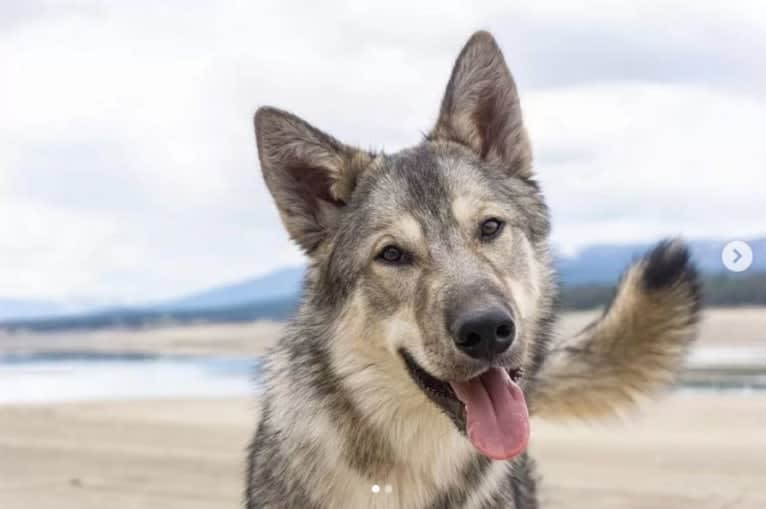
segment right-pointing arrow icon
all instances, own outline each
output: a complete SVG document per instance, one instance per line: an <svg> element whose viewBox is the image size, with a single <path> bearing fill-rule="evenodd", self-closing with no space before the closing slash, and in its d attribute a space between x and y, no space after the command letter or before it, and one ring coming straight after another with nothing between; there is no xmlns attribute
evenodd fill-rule
<svg viewBox="0 0 766 509"><path fill-rule="evenodd" d="M735 255L735 259L734 257L733 263L737 263L741 260L743 256L738 249L734 249L733 252Z"/></svg>

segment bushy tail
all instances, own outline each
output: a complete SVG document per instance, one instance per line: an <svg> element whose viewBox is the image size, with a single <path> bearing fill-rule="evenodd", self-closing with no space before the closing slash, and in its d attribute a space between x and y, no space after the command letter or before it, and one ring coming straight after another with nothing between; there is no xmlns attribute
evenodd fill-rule
<svg viewBox="0 0 766 509"><path fill-rule="evenodd" d="M689 345L696 336L701 300L699 280L686 246L680 240L669 240L660 243L625 273L610 304L602 316L574 337L556 341L537 374L529 385L530 410L533 414L548 418L595 418L617 413L673 381Z"/></svg>

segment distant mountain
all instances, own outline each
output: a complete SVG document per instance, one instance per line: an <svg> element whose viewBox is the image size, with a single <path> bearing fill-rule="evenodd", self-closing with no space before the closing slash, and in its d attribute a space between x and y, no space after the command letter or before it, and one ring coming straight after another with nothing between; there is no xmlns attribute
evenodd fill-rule
<svg viewBox="0 0 766 509"><path fill-rule="evenodd" d="M558 256L555 262L559 275L561 283L566 286L577 286L593 284L605 284L614 283L632 260L636 259L652 247L652 244L629 244L627 245L595 245L587 247L571 257ZM719 274L726 271L721 262L721 252L727 241L707 240L697 240L689 242L693 258L703 274L710 275ZM753 264L747 273L766 272L766 238L747 240L754 253Z"/></svg>
<svg viewBox="0 0 766 509"><path fill-rule="evenodd" d="M281 269L263 276L228 285L223 285L159 304L151 307L158 310L173 311L185 311L220 308L233 306L260 301L276 300L294 296L300 291L304 270L301 266Z"/></svg>
<svg viewBox="0 0 766 509"><path fill-rule="evenodd" d="M61 316L81 312L89 307L79 304L54 301L27 299L20 299L0 298L0 321L12 319L33 319L37 318Z"/></svg>
<svg viewBox="0 0 766 509"><path fill-rule="evenodd" d="M185 311L221 308L296 296L300 290L304 271L303 267L291 267L278 270L267 275L209 289L153 306L152 309L168 311ZM630 263L651 248L653 244L636 243L623 245L590 245L573 256L556 256L555 263L561 283L566 286L613 284ZM703 274L712 275L724 272L720 257L726 241L698 240L689 242L694 258ZM755 254L753 266L748 272L766 272L766 238L748 241Z"/></svg>
<svg viewBox="0 0 766 509"><path fill-rule="evenodd" d="M304 269L300 267L292 267L278 270L264 276L206 290L152 307L157 309L170 310L191 310L233 306L245 303L278 299L297 295L301 287ZM556 256L555 263L562 284L566 286L613 284L630 263L649 250L654 244L637 243L622 245L593 245L585 248L573 256ZM705 240L689 241L693 257L703 274L713 275L725 272L721 262L721 252L727 241ZM766 272L766 238L747 240L755 255L753 265L747 272Z"/></svg>
<svg viewBox="0 0 766 509"><path fill-rule="evenodd" d="M0 329L15 330L33 330L41 332L68 330L99 329L113 327L138 327L143 325L174 322L183 323L194 321L217 322L236 322L263 319L283 320L291 314L296 306L304 271L302 267L281 269L263 276L228 285L220 286L171 300L135 306L108 307L102 306L65 312L64 308L51 305L46 308L41 304L34 308L30 306L22 310L20 306L8 306L7 313L0 314ZM0 300L0 309L7 309L2 307L5 301Z"/></svg>
<svg viewBox="0 0 766 509"><path fill-rule="evenodd" d="M260 318L283 319L295 309L304 272L303 267L291 267L278 270L263 276L205 290L168 301L125 308L93 308L87 313L72 315L73 308L53 302L0 299L0 322L13 329L57 330L117 326L136 326L146 323L199 320L216 321L240 321ZM555 262L565 294L562 299L565 307L586 307L602 303L621 274L630 263L651 248L652 244L632 244L628 245L592 245L571 256L556 256ZM764 284L762 275L766 273L766 238L747 240L754 253L753 265L742 277L751 277L747 284L754 287L746 290L737 283L737 278L726 272L719 257L726 241L700 240L690 242L693 257L703 274L716 283L716 297L707 301L720 305L762 303L758 285Z"/></svg>

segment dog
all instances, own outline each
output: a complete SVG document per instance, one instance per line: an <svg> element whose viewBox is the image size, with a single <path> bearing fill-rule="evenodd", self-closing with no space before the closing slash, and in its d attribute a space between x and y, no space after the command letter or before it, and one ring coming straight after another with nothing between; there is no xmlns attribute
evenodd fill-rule
<svg viewBox="0 0 766 509"><path fill-rule="evenodd" d="M605 417L620 412L671 383L696 332L700 307L700 284L687 247L679 239L664 240L626 270L604 315L573 338L553 338L557 290L549 244L550 216L532 168L532 154L515 85L498 44L488 32L476 32L456 59L435 126L418 145L393 154L365 151L344 144L286 111L262 106L254 120L261 171L287 232L309 258L301 303L284 336L266 357L259 424L249 449L245 500L247 508L528 509L538 507L535 466L526 451L532 416L553 419Z"/></svg>

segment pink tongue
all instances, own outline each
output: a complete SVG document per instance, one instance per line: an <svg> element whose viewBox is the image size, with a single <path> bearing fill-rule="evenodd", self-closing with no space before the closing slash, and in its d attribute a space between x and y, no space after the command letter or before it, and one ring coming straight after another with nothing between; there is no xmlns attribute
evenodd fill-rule
<svg viewBox="0 0 766 509"><path fill-rule="evenodd" d="M510 459L522 453L527 446L529 435L529 422L527 406L522 391L511 379L507 371L501 368L492 368L480 376L464 382L450 383L457 396L464 404L466 409L467 429L468 436L473 445L487 457L498 460Z"/></svg>

